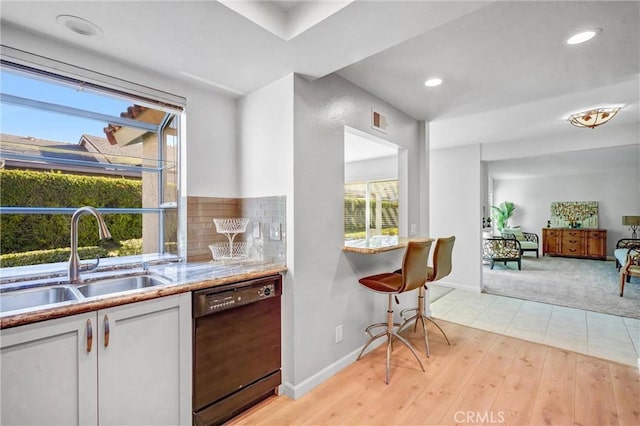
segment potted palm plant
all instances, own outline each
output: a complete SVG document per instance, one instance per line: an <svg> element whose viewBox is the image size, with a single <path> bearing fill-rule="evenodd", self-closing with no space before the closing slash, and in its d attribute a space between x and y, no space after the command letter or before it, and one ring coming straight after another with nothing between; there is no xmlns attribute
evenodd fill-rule
<svg viewBox="0 0 640 426"><path fill-rule="evenodd" d="M492 211L492 215L496 222L497 229L501 232L507 227L509 218L512 216L515 209L514 202L505 201L496 206L491 206Z"/></svg>

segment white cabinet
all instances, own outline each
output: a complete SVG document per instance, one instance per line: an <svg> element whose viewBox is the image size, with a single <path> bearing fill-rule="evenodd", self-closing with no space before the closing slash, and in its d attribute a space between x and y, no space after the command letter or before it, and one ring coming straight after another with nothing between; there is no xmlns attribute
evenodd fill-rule
<svg viewBox="0 0 640 426"><path fill-rule="evenodd" d="M191 377L192 373L191 318L191 303L190 293L98 311L100 329L98 347L98 400L100 425L166 425L191 424Z"/></svg>
<svg viewBox="0 0 640 426"><path fill-rule="evenodd" d="M3 330L0 335L0 374L1 382L0 407L0 425L38 425L55 424L59 425L90 424L97 424L97 355L95 337L97 330L96 313L89 313ZM90 350L87 351L87 327L92 330L94 338Z"/></svg>
<svg viewBox="0 0 640 426"><path fill-rule="evenodd" d="M176 295L10 329L2 330L1 351L2 413L1 424L66 424L134 425L191 424L191 304L190 293ZM92 332L91 350L87 351L89 324Z"/></svg>

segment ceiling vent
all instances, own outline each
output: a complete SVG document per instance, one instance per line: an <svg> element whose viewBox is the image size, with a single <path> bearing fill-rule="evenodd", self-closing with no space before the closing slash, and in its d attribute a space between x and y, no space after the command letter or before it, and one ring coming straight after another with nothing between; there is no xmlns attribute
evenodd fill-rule
<svg viewBox="0 0 640 426"><path fill-rule="evenodd" d="M372 128L377 130L386 134L388 131L388 127L389 123L387 118L388 117L377 111L372 108L372 113L371 117L372 121Z"/></svg>

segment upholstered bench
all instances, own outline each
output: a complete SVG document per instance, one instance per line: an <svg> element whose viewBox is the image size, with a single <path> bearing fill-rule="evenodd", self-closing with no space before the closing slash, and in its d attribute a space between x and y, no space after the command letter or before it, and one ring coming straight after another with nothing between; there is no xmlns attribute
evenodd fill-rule
<svg viewBox="0 0 640 426"><path fill-rule="evenodd" d="M505 266L509 262L517 262L518 266L518 270L521 270L521 250L520 241L513 239L508 239L497 237L493 238L487 238L483 239L483 259L490 263L490 269L493 269L495 262L504 262Z"/></svg>
<svg viewBox="0 0 640 426"><path fill-rule="evenodd" d="M626 239L621 239L617 242L616 247L614 251L614 257L616 261L616 268L620 271L620 267L626 263L629 251L633 249L640 250L640 239L624 238Z"/></svg>

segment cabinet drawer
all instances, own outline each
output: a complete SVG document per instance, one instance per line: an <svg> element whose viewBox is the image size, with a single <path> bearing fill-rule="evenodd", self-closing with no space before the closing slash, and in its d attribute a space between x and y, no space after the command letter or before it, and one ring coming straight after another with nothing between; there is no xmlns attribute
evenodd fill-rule
<svg viewBox="0 0 640 426"><path fill-rule="evenodd" d="M557 230L551 230L545 229L543 233L545 235L543 236L552 237L556 237L560 235L560 232Z"/></svg>
<svg viewBox="0 0 640 426"><path fill-rule="evenodd" d="M577 241L572 241L564 241L562 242L562 246L564 249L569 248L580 248L584 247L584 242L583 240Z"/></svg>
<svg viewBox="0 0 640 426"><path fill-rule="evenodd" d="M582 237L584 236L584 232L583 231L573 230L567 230L563 232L563 237Z"/></svg>
<svg viewBox="0 0 640 426"><path fill-rule="evenodd" d="M583 255L584 253L584 251L580 248L565 248L562 253L568 255Z"/></svg>
<svg viewBox="0 0 640 426"><path fill-rule="evenodd" d="M584 243L584 239L582 236L578 237L567 236L563 236L562 241L563 245L581 245Z"/></svg>
<svg viewBox="0 0 640 426"><path fill-rule="evenodd" d="M606 236L605 232L599 231L590 231L588 234L588 238L593 239L602 239L606 238Z"/></svg>
<svg viewBox="0 0 640 426"><path fill-rule="evenodd" d="M572 245L563 245L562 249L562 253L569 255L583 255L584 253L584 246L582 245L570 244Z"/></svg>

